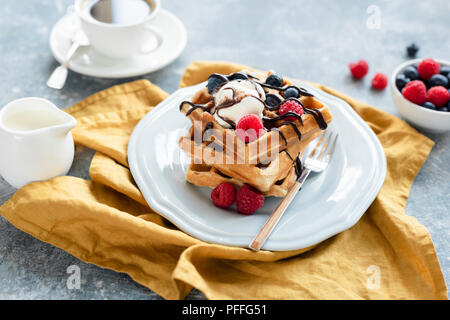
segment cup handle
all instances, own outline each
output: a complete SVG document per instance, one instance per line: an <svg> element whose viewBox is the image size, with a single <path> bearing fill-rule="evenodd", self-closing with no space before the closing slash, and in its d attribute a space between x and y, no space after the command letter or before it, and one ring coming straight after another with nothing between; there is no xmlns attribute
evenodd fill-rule
<svg viewBox="0 0 450 320"><path fill-rule="evenodd" d="M143 45L140 50L140 53L143 54L147 54L152 52L156 50L160 47L163 42L163 37L161 33L158 29L153 26L149 25L144 26L144 28L148 31L155 37L156 41L156 46L152 47L150 47L147 45Z"/></svg>

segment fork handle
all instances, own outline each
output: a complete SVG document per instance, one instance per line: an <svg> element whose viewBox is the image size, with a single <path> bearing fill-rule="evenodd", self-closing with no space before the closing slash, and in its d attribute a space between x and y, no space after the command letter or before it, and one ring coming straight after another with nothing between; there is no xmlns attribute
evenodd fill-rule
<svg viewBox="0 0 450 320"><path fill-rule="evenodd" d="M279 204L273 213L266 222L252 241L249 246L249 248L255 251L259 251L266 240L270 235L272 231L279 221L289 205L290 204L308 176L310 174L311 170L305 168L300 176L292 187L291 187L286 195Z"/></svg>

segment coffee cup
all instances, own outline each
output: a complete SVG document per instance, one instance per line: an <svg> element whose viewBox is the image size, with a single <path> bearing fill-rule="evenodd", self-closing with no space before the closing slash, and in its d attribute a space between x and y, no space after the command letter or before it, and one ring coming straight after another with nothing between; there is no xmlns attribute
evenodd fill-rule
<svg viewBox="0 0 450 320"><path fill-rule="evenodd" d="M160 0L76 0L75 5L75 11L80 20L81 28L89 39L91 45L95 50L104 55L116 58L126 58L150 53L158 49L164 40L161 31L156 28L155 21L159 13L161 6Z"/></svg>

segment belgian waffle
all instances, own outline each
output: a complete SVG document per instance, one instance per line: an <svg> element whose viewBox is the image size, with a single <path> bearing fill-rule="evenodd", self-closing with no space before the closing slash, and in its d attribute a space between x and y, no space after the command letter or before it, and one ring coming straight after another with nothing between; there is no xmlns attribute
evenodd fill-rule
<svg viewBox="0 0 450 320"><path fill-rule="evenodd" d="M222 173L253 186L262 192L267 192L278 181L284 178L294 165L294 162L298 155L306 149L307 145L321 133L320 129L315 129L307 135L300 141L281 151L267 163L249 164L247 163L243 164L235 163L235 159L228 156L221 147L216 145L211 147L214 142L208 143L197 144L192 140L190 136L182 137L179 144L181 149L189 155L195 164L203 163L215 168ZM195 184L195 181L189 181Z"/></svg>
<svg viewBox="0 0 450 320"><path fill-rule="evenodd" d="M280 101L278 106L268 106L265 102L262 116L262 120L266 128L266 132L253 142L245 143L238 138L234 126L226 128L214 117L215 111L214 91L210 93L207 88L200 90L188 101L181 102L180 109L193 123L187 135L180 139L179 146L193 159L186 173L186 180L195 185L213 188L222 182L229 182L239 186L243 184L249 184L267 196L284 196L297 178L296 160L312 140L316 138L332 119L332 115L327 107L304 89L296 87L300 91L300 96L294 99L304 107L305 113L301 116L290 113L281 116L278 111L280 105L283 101L282 92L293 85L285 79L282 87L276 87L269 85L264 85L265 78L271 74L264 75L252 72L241 71L235 74L222 77L245 79L261 84L266 95L270 94L279 97ZM204 135L211 129L211 135Z"/></svg>
<svg viewBox="0 0 450 320"><path fill-rule="evenodd" d="M191 163L186 172L186 180L194 185L199 186L213 188L223 182L227 182L237 186L241 186L245 183L222 173L217 169L205 164L197 164ZM286 177L282 178L272 185L268 191L262 192L263 196L270 196L281 197L285 196L290 187L293 185L297 177L297 175L294 167L291 167Z"/></svg>

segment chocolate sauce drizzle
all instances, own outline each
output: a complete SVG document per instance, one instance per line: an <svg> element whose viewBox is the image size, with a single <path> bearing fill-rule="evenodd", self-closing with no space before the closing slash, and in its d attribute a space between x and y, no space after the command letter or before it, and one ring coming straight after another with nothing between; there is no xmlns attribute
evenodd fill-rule
<svg viewBox="0 0 450 320"><path fill-rule="evenodd" d="M228 76L228 81L236 80L238 79L247 80L249 79L249 75L246 74L241 72L237 72Z"/></svg>
<svg viewBox="0 0 450 320"><path fill-rule="evenodd" d="M257 82L263 87L264 87L284 92L286 90L289 88L293 88L297 89L302 96L309 96L313 97L314 95L307 91L306 89L292 85L284 87L280 87L271 85L265 83Z"/></svg>
<svg viewBox="0 0 450 320"><path fill-rule="evenodd" d="M298 157L295 160L295 171L297 176L297 180L300 177L303 171L303 166L302 162L300 158L300 156L296 156Z"/></svg>
<svg viewBox="0 0 450 320"><path fill-rule="evenodd" d="M277 132L284 141L286 146L288 145L288 144L287 140L285 136L280 129L279 129L275 127L270 130L273 131ZM266 129L267 131L267 128Z"/></svg>
<svg viewBox="0 0 450 320"><path fill-rule="evenodd" d="M323 117L322 113L317 109L310 109L306 108L304 109L306 113L313 115L313 116L318 124L320 129L323 130L324 130L327 128L327 124Z"/></svg>
<svg viewBox="0 0 450 320"><path fill-rule="evenodd" d="M290 111L272 118L268 117L263 117L263 122L265 125L268 124L276 122L280 120L283 120L287 118L292 118L292 117L296 118L303 126L303 121L302 117L298 114Z"/></svg>
<svg viewBox="0 0 450 320"><path fill-rule="evenodd" d="M295 159L294 161L293 157L290 154L286 149L283 150L279 152L285 152L292 161L295 162L294 167L297 177L298 180L303 171L303 166L302 162L300 158L300 153Z"/></svg>
<svg viewBox="0 0 450 320"><path fill-rule="evenodd" d="M293 157L291 155L287 150L288 149L285 149L279 152L280 153L285 152L292 161L294 161Z"/></svg>
<svg viewBox="0 0 450 320"><path fill-rule="evenodd" d="M292 128L296 133L298 137L299 141L301 141L301 137L302 137L301 133L297 127L294 122L290 121L284 121L281 125L281 126L286 125L290 125Z"/></svg>
<svg viewBox="0 0 450 320"><path fill-rule="evenodd" d="M275 127L273 127L277 121L282 120L293 117L296 118L303 126L303 120L299 114L292 112L286 112L286 113L273 118L265 117L263 117L263 122L264 126L267 131L272 130L277 131L283 139L287 146L287 141L285 136L284 136L280 130ZM294 122L286 120L282 123L279 127L286 125L290 125L296 133L298 137L299 140L301 140L301 133L298 129Z"/></svg>
<svg viewBox="0 0 450 320"><path fill-rule="evenodd" d="M204 106L199 104L195 104L189 101L183 101L180 105L179 107L180 111L185 103L191 106L191 109L188 110L185 115L188 116L194 111L197 109L201 109L207 112L209 112L209 110Z"/></svg>

